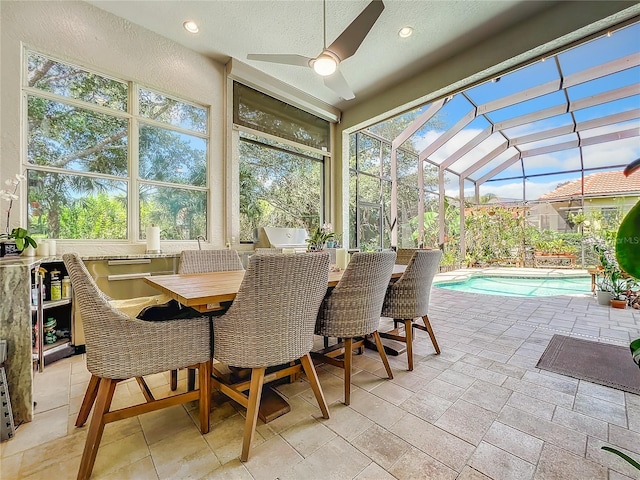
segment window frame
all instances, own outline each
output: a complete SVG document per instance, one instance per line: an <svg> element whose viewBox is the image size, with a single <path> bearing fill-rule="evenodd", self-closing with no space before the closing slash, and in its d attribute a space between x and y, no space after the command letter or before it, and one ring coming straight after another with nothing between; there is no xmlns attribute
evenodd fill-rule
<svg viewBox="0 0 640 480"><path fill-rule="evenodd" d="M142 236L145 229L140 227L141 214L140 209L141 204L139 194L142 185L147 185L184 190L205 192L205 216L206 220L205 235L209 240L212 222L211 193L212 175L211 160L212 144L211 146L212 105L206 105L129 78L115 76L85 65L81 62L73 62L25 45L22 49L21 106L21 130L22 136L21 171L27 172L32 171L37 172L90 177L113 181L121 181L127 183L127 216L126 239L59 239L65 242L102 242L122 244L140 244L146 241ZM28 159L29 126L28 101L29 96L36 97L109 116L126 119L128 132L127 157L127 176L81 171L30 163ZM140 128L144 125L201 138L205 141L205 185L201 186L168 182L141 178L139 170L139 146ZM49 92L28 85L28 63L30 54L38 55L59 63L108 79L127 85L127 111L120 110ZM139 88L160 94L175 101L205 110L206 116L205 133L191 130L142 116L139 111ZM195 241L195 239L182 239L162 240L169 242ZM24 201L28 203L28 186Z"/></svg>

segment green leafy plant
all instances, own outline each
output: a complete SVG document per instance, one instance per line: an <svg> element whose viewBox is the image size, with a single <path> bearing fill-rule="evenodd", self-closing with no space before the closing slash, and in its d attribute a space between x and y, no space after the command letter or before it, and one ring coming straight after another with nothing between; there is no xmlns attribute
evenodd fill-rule
<svg viewBox="0 0 640 480"><path fill-rule="evenodd" d="M14 228L10 234L0 234L0 238L14 239L16 243L17 248L21 251L28 246L37 247L36 241L30 236L28 234L27 230L23 228Z"/></svg>
<svg viewBox="0 0 640 480"><path fill-rule="evenodd" d="M325 224L321 226L316 226L312 231L311 236L305 240L308 244L308 250L323 250L327 241L335 238L335 234L332 230L331 224Z"/></svg>
<svg viewBox="0 0 640 480"><path fill-rule="evenodd" d="M638 249L640 246L640 201L625 215L618 230L616 241L616 257L621 267L630 275L636 278L640 278L640 262L637 255ZM625 176L629 176L634 172L640 169L640 159L638 159L628 165L624 171Z"/></svg>

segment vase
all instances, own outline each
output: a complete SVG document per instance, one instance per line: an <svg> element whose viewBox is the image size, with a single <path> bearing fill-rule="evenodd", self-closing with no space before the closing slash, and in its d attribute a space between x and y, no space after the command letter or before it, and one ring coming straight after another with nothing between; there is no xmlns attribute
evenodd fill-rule
<svg viewBox="0 0 640 480"><path fill-rule="evenodd" d="M612 308L625 309L627 304L627 300L623 300L611 299L610 302Z"/></svg>
<svg viewBox="0 0 640 480"><path fill-rule="evenodd" d="M610 301L612 298L612 296L610 292L602 290L596 290L596 294L597 300L599 305L610 305Z"/></svg>

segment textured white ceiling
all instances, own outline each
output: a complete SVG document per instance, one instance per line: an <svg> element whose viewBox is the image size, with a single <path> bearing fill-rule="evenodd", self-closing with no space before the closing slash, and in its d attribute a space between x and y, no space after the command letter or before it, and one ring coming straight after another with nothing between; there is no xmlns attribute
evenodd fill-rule
<svg viewBox="0 0 640 480"><path fill-rule="evenodd" d="M323 5L321 0L294 0L123 1L103 0L88 0L91 4L153 31L194 50L224 63L233 57L328 103L343 108L357 103L359 97L370 96L441 61L538 11L547 8L555 2L512 0L486 1L412 0L385 0L385 9L356 54L341 64L341 71L356 95L356 99L346 102L333 93L310 68L248 61L245 56L250 53L290 53L316 57L323 49ZM368 4L370 0L327 0L327 44L331 43ZM194 36L181 27L185 20L196 20L201 31ZM409 39L400 39L396 32L405 24L414 27L414 33Z"/></svg>

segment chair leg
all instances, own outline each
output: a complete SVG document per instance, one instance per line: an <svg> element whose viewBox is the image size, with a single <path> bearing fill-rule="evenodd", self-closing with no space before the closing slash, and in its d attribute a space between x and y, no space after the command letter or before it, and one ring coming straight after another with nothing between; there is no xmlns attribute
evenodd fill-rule
<svg viewBox="0 0 640 480"><path fill-rule="evenodd" d="M352 360L353 351L352 350L352 346L353 338L345 338L344 341L345 346L344 347L344 394L345 399L344 404L348 406L350 403L351 380Z"/></svg>
<svg viewBox="0 0 640 480"><path fill-rule="evenodd" d="M115 390L117 382L111 379L101 378L99 384L94 411L88 431L84 449L77 478L79 480L85 480L90 478L105 425L104 416L109 410Z"/></svg>
<svg viewBox="0 0 640 480"><path fill-rule="evenodd" d="M436 354L440 354L440 349L436 340L436 338L429 320L428 315L426 315L422 317L425 326L433 344Z"/></svg>
<svg viewBox="0 0 640 480"><path fill-rule="evenodd" d="M175 391L177 389L178 377L178 371L177 369L175 370L171 370L171 380L170 385L171 391Z"/></svg>
<svg viewBox="0 0 640 480"><path fill-rule="evenodd" d="M76 420L75 425L77 427L82 427L86 422L89 416L92 407L95 401L98 391L99 384L100 382L100 378L94 375L92 375L86 390L81 407Z"/></svg>
<svg viewBox="0 0 640 480"><path fill-rule="evenodd" d="M328 409L325 398L320 385L315 368L308 352L307 354L300 358L301 363L308 380L311 386L323 416L323 418L328 419L330 418Z"/></svg>
<svg viewBox="0 0 640 480"><path fill-rule="evenodd" d="M393 379L393 374L390 366L388 361L386 353L384 349L379 332L377 330L372 333L373 337L374 336L378 352L384 365L389 379Z"/></svg>
<svg viewBox="0 0 640 480"><path fill-rule="evenodd" d="M195 369L191 368L188 368L188 379L187 383L188 383L187 387L187 391L191 391L195 390L195 385L196 373Z"/></svg>
<svg viewBox="0 0 640 480"><path fill-rule="evenodd" d="M200 392L199 405L199 413L201 434L205 434L208 433L210 429L210 419L211 395L211 362L200 363L198 368L199 378L199 388Z"/></svg>
<svg viewBox="0 0 640 480"><path fill-rule="evenodd" d="M412 372L414 367L413 358L413 319L405 319L404 323L405 327L406 344L407 350L408 370Z"/></svg>
<svg viewBox="0 0 640 480"><path fill-rule="evenodd" d="M242 450L240 458L241 462L246 462L249 456L249 452L254 435L257 423L259 406L264 382L265 368L253 368L252 370L250 387L244 431Z"/></svg>

